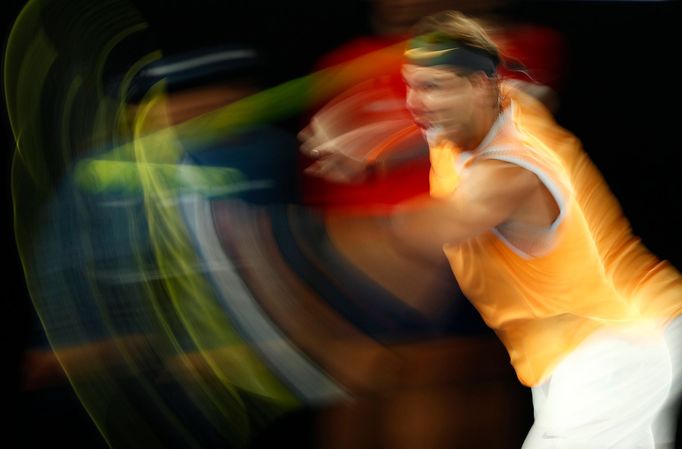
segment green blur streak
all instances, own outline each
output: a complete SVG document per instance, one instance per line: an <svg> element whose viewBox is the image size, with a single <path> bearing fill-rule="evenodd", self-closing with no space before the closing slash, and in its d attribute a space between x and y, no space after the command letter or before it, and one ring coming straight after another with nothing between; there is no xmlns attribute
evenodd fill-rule
<svg viewBox="0 0 682 449"><path fill-rule="evenodd" d="M76 183L85 191L95 193L112 192L116 191L128 194L143 193L142 180L151 173L154 178L161 180L168 191L166 192L174 197L183 192L196 192L208 195L217 193L226 194L240 191L240 183L246 182L244 175L238 170L226 167L203 167L171 163L167 164L102 160L98 159L86 159L77 163L74 173Z"/></svg>
<svg viewBox="0 0 682 449"><path fill-rule="evenodd" d="M166 290L178 316L191 336L198 350L197 356L210 368L209 379L205 379L206 373L195 373L197 389L193 391L202 403L206 401L214 406L224 416L230 416L233 429L243 432L238 435L240 444L246 444L250 435L249 422L245 414L236 417L233 409L236 403L242 404L236 387L274 400L282 406L292 407L298 403L287 390L268 370L234 330L222 309L218 304L214 293L205 276L196 271L200 264L190 237L187 233L181 213L176 202L164 202L163 199L172 196L174 189L162 172L154 169L158 163L177 164L183 148L170 128L144 139L138 138L133 139L138 172L144 192L145 209L156 257ZM163 98L152 92L152 100L147 102L137 117L135 128L136 135L142 134L149 111ZM236 354L239 363L226 365L225 353Z"/></svg>
<svg viewBox="0 0 682 449"><path fill-rule="evenodd" d="M40 129L40 102L48 73L57 56L55 49L51 46L39 24L40 10L36 4L43 2L34 1L28 4L22 11L9 36L4 63L5 70L4 75L5 81L4 86L9 120L17 144L15 156L22 158L28 174L36 185L40 186L49 177L47 168L42 163L40 153L46 146L40 133L28 132L34 129ZM36 29L40 30L34 35Z"/></svg>

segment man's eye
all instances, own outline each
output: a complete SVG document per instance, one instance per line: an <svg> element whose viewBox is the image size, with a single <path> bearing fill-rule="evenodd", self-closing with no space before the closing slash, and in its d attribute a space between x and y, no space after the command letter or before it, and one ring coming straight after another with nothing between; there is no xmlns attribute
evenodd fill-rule
<svg viewBox="0 0 682 449"><path fill-rule="evenodd" d="M435 83L425 83L421 85L422 90L428 91L433 90L438 88L438 85Z"/></svg>

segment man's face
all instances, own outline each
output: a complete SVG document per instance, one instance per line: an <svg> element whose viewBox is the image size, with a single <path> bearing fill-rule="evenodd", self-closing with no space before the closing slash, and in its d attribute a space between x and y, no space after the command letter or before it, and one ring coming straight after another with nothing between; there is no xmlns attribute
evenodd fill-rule
<svg viewBox="0 0 682 449"><path fill-rule="evenodd" d="M424 130L439 130L439 134L455 143L459 142L469 134L474 118L473 112L479 103L480 92L470 79L457 73L453 68L444 66L423 67L417 65L405 64L402 71L407 90L407 108L411 113L416 123Z"/></svg>

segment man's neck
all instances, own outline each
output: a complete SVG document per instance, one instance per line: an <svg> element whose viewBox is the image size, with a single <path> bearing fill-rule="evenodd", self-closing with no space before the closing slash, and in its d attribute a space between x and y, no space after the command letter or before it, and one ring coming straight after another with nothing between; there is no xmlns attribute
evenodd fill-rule
<svg viewBox="0 0 682 449"><path fill-rule="evenodd" d="M479 126L475 127L471 136L471 139L460 148L464 151L473 151L486 144L487 137L496 132L496 123L502 111L497 104L495 107L482 111L482 116L476 122Z"/></svg>

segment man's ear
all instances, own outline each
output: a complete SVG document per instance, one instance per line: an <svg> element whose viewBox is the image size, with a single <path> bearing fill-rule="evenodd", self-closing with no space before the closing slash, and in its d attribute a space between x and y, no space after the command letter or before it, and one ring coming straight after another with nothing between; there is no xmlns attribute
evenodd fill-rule
<svg viewBox="0 0 682 449"><path fill-rule="evenodd" d="M480 97L483 105L487 105L489 100L496 102L498 101L497 82L496 78L492 78L482 71L478 71L469 75L470 82L473 87L477 89L477 91L481 93Z"/></svg>

